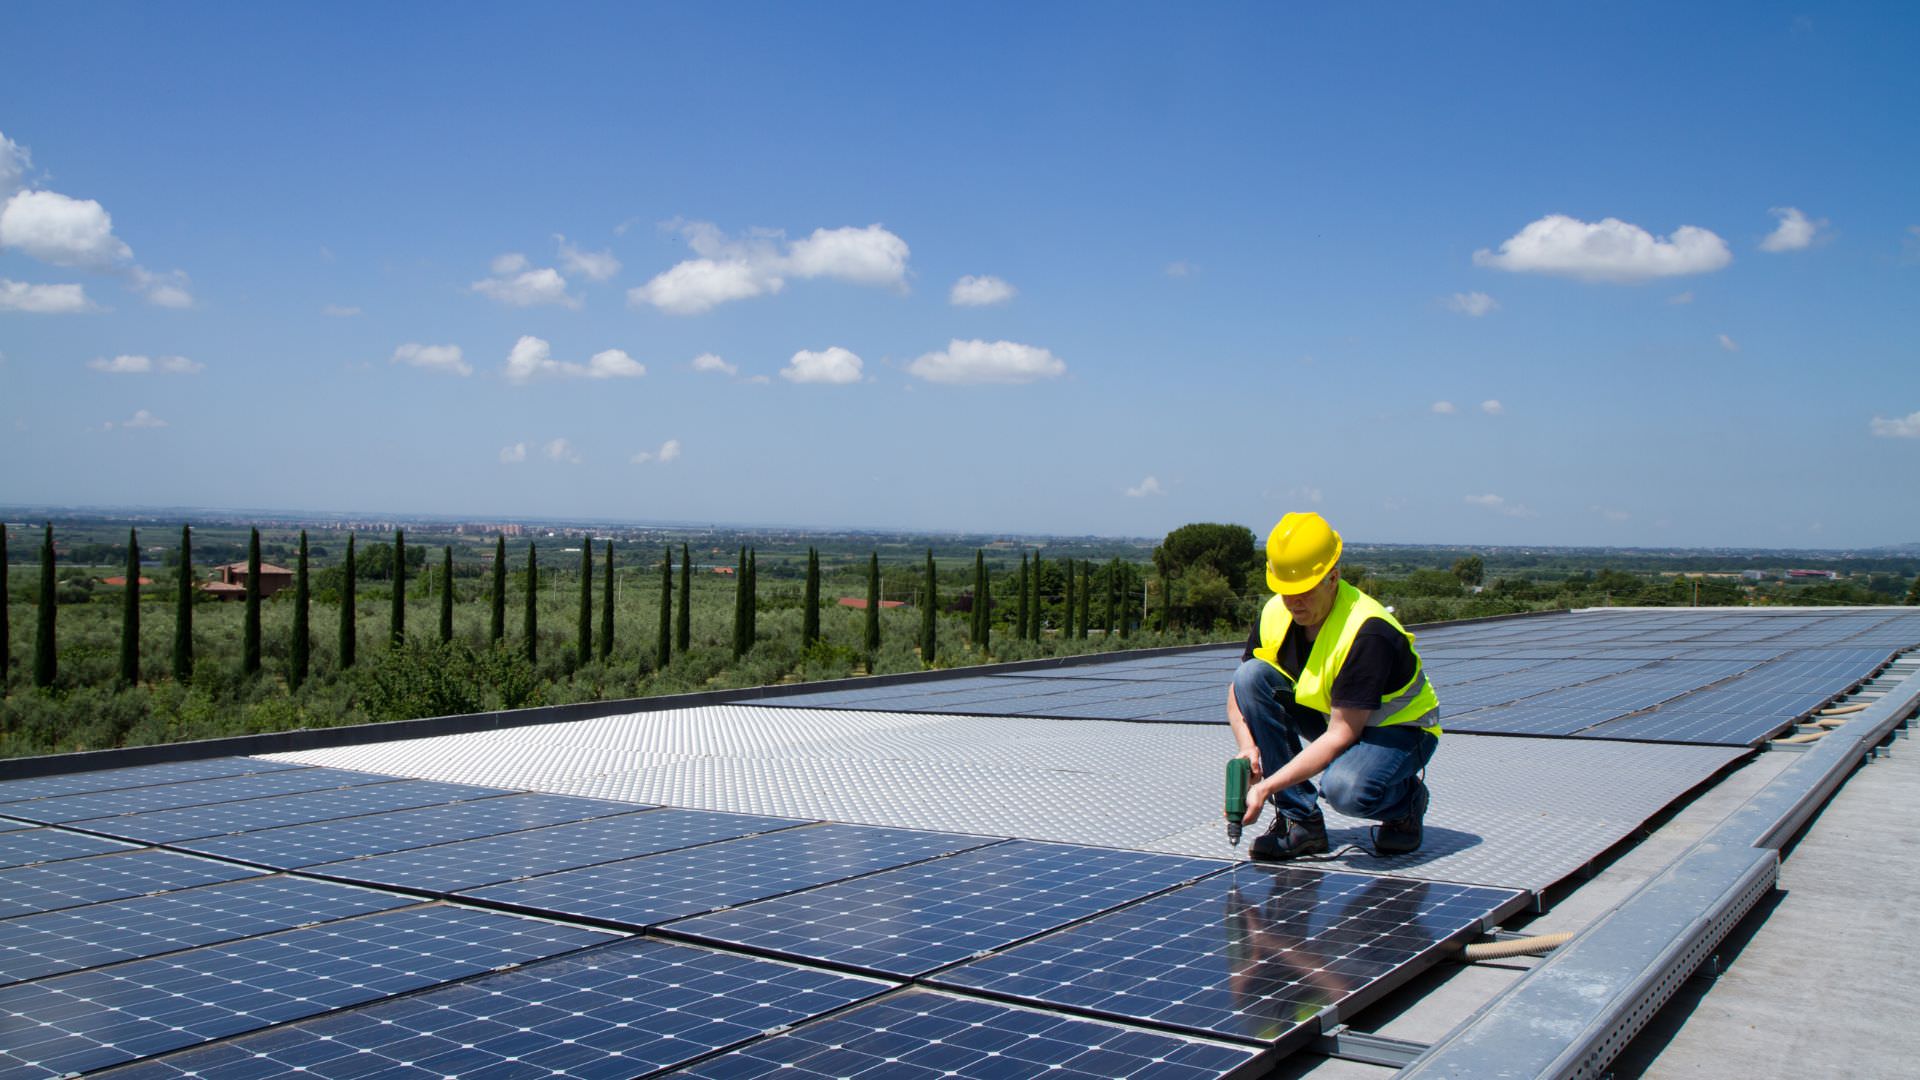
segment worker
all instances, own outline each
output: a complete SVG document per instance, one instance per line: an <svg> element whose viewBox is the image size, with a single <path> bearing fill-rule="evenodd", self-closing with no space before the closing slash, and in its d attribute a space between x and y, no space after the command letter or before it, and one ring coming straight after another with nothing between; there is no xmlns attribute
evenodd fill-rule
<svg viewBox="0 0 1920 1080"><path fill-rule="evenodd" d="M1421 846L1429 793L1421 774L1438 745L1438 700L1422 668L1413 638L1384 606L1340 577L1341 537L1316 513L1287 513L1272 530L1266 544L1266 577L1274 595L1259 614L1228 693L1227 716L1241 756L1250 762L1254 782L1247 792L1245 824L1255 823L1269 799L1278 812L1268 832L1255 838L1250 849L1255 859L1286 860L1329 850L1319 795L1343 815L1381 822L1373 832L1375 851L1382 856L1410 853Z"/></svg>

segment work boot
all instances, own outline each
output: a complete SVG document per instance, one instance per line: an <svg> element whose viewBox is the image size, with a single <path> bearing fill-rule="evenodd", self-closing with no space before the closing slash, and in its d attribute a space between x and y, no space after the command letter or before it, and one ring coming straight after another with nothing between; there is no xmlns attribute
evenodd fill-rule
<svg viewBox="0 0 1920 1080"><path fill-rule="evenodd" d="M1416 777L1413 781L1414 786L1411 813L1403 818L1384 822L1375 829L1374 837L1376 853L1382 856L1406 854L1417 850L1423 843L1423 819L1429 804L1429 793L1423 781Z"/></svg>
<svg viewBox="0 0 1920 1080"><path fill-rule="evenodd" d="M1329 848L1323 815L1315 814L1308 818L1292 819L1277 814L1267 832L1253 839L1250 849L1251 858L1258 860L1281 861L1327 852Z"/></svg>

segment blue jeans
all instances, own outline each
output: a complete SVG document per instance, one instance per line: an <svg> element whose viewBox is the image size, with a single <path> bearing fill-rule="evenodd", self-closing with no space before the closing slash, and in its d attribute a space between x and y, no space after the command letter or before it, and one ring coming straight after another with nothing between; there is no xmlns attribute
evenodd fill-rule
<svg viewBox="0 0 1920 1080"><path fill-rule="evenodd" d="M1282 815L1296 820L1320 813L1317 796L1321 794L1341 815L1384 822L1410 816L1417 777L1437 748L1437 737L1413 724L1365 728L1360 741L1343 751L1321 775L1318 795L1314 784L1305 780L1272 795L1272 800ZM1235 700L1259 750L1263 776L1273 776L1300 752L1302 745L1326 732L1327 716L1296 703L1290 681L1273 666L1255 657L1240 664L1233 681Z"/></svg>

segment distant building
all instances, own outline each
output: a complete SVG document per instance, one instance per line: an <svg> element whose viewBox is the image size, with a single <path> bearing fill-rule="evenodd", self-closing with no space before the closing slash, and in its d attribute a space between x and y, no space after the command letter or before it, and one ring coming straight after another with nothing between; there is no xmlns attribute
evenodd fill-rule
<svg viewBox="0 0 1920 1080"><path fill-rule="evenodd" d="M1789 569L1786 573L1786 577L1790 580L1837 580L1840 576L1838 572L1829 570L1801 569Z"/></svg>
<svg viewBox="0 0 1920 1080"><path fill-rule="evenodd" d="M1766 576L1765 572L1760 570L1747 570L1740 573L1743 580L1754 582L1764 580Z"/></svg>
<svg viewBox="0 0 1920 1080"><path fill-rule="evenodd" d="M127 583L127 579L123 574L102 579L101 584L114 587L124 587ZM142 576L138 578L138 584L142 586L152 585L154 581L150 578Z"/></svg>
<svg viewBox="0 0 1920 1080"><path fill-rule="evenodd" d="M203 583L200 587L202 591L215 595L221 599L243 598L246 590L248 570L247 562L235 562L216 567L219 580ZM270 597L293 583L293 571L270 564L262 563L260 569L259 593L263 599Z"/></svg>
<svg viewBox="0 0 1920 1080"><path fill-rule="evenodd" d="M838 605L858 610L867 610L867 601L861 597L841 597L837 601ZM881 600L878 605L882 610L904 606L906 601L892 600Z"/></svg>

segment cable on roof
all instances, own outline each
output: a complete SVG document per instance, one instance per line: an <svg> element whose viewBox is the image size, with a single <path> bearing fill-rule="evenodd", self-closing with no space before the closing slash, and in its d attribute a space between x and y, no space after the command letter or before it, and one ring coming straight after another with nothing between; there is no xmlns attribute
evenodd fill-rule
<svg viewBox="0 0 1920 1080"><path fill-rule="evenodd" d="M1461 947L1454 957L1461 962L1468 963L1530 955L1541 955L1565 943L1575 935L1571 932L1560 932L1501 941L1468 944Z"/></svg>

